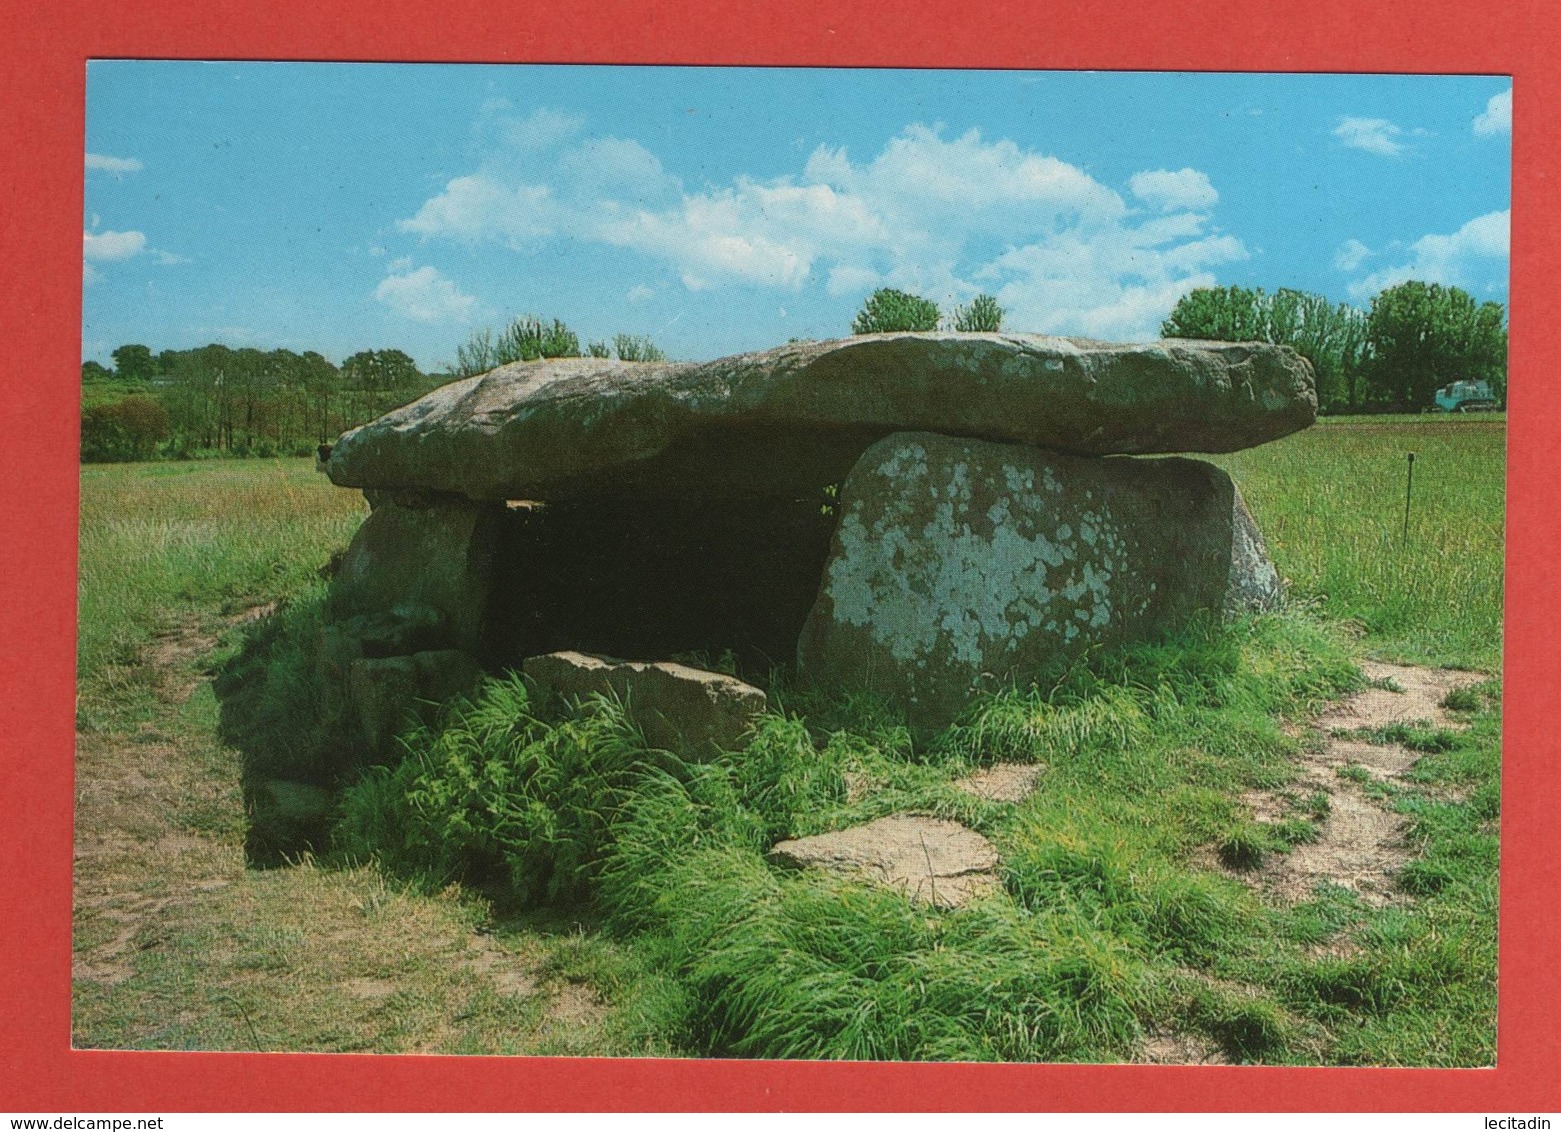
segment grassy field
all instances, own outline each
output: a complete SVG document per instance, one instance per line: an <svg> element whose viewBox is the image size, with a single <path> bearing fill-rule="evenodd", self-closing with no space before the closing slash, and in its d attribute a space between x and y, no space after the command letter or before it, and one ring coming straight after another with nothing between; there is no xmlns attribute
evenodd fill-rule
<svg viewBox="0 0 1561 1132"><path fill-rule="evenodd" d="M1313 428L1258 448L1215 460L1234 476L1262 526L1276 564L1293 585L1293 593L1331 619L1357 621L1369 635L1371 652L1388 658L1499 671L1502 612L1502 554L1505 508L1505 415L1484 414L1472 417L1429 416L1324 418ZM1415 454L1407 536L1404 523L1409 453Z"/></svg>
<svg viewBox="0 0 1561 1132"><path fill-rule="evenodd" d="M367 510L360 493L339 490L314 471L309 459L90 465L82 467L79 566L78 674L88 723L101 722L125 710L145 712L148 688L136 686L152 677L142 655L155 634L189 622L199 623L304 592L333 549L344 546Z"/></svg>
<svg viewBox="0 0 1561 1132"><path fill-rule="evenodd" d="M334 855L265 870L246 866L238 753L221 743L209 675L251 631L243 612L281 598L302 609L321 587L316 572L365 513L359 494L333 488L303 460L92 467L83 470L74 1043L86 1047L1089 1060L1133 1059L1157 1041L1192 1057L1289 1063L1476 1065L1493 1061L1499 684L1468 698L1469 730L1394 733L1424 756L1405 781L1369 787L1408 823L1412 853L1395 899L1380 907L1326 885L1297 905L1273 901L1219 861L1277 859L1312 836L1326 812L1313 797L1290 796L1281 822L1253 819L1254 791L1286 798L1317 706L1359 683L1352 655L1467 666L1500 675L1503 432L1497 420L1346 419L1219 461L1237 475L1299 610L1074 670L1043 694L994 697L924 750L873 705L793 692L744 753L709 766L647 765L631 728L607 705L568 711L529 702L524 685L496 682L475 710L411 741L417 756L348 792ZM761 857L769 842L908 809L953 816L992 838L1004 858L1003 892L964 911L929 914L898 895L816 876L776 874ZM961 774L999 760L1046 764L1037 792L1020 804L984 802L952 788ZM472 840L471 772L515 787L487 801L523 810L530 834ZM1404 452L1417 452L1409 538L1402 538Z"/></svg>

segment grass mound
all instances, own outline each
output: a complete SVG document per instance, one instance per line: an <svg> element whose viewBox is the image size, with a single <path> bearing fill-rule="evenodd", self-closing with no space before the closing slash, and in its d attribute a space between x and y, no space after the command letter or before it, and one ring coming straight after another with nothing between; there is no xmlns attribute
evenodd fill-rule
<svg viewBox="0 0 1561 1132"><path fill-rule="evenodd" d="M523 904L584 907L678 989L664 1026L692 1053L739 1056L886 1059L1109 1060L1130 1056L1145 1033L1169 1027L1198 1032L1234 1059L1288 1060L1304 1056L1321 1020L1298 1011L1293 986L1319 985L1338 974L1306 959L1289 923L1238 881L1198 863L1200 851L1247 842L1278 853L1301 835L1252 821L1237 800L1243 790L1284 786L1299 742L1283 724L1362 683L1339 641L1307 617L1280 616L1194 629L1174 641L1090 658L1049 675L1047 683L980 698L957 724L919 750L878 703L782 691L791 712L763 718L744 749L701 764L649 748L612 699L541 705L518 675L490 681L473 703L456 705L439 725L409 732L400 764L372 771L346 792L336 833L337 852L433 882L503 878ZM957 818L995 840L1002 858L1003 890L964 908L939 912L897 892L826 874L782 872L763 856L775 841L908 810ZM1019 803L987 801L957 788L960 777L998 761L1044 765L1035 792ZM1307 939L1330 936L1355 919L1318 915ZM1277 952L1288 956L1283 974L1265 967Z"/></svg>

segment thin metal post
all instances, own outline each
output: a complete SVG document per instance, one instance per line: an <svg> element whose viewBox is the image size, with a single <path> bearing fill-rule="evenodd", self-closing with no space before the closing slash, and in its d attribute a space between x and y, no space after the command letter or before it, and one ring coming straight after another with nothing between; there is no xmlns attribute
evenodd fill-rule
<svg viewBox="0 0 1561 1132"><path fill-rule="evenodd" d="M1412 492L1413 470L1415 458L1415 452L1408 452L1407 457L1407 467L1406 492L1402 540L1407 541Z"/></svg>

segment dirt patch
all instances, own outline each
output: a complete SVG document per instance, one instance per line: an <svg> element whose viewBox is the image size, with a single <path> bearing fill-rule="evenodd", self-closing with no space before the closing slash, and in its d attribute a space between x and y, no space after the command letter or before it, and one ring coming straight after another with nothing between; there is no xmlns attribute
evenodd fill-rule
<svg viewBox="0 0 1561 1132"><path fill-rule="evenodd" d="M549 998L546 1013L548 1021L562 1026L583 1027L599 1024L607 1013L607 1007L591 988L581 983L569 982L558 986Z"/></svg>
<svg viewBox="0 0 1561 1132"><path fill-rule="evenodd" d="M373 1001L387 998L396 993L397 989L396 985L388 980L364 977L348 979L342 986L349 994L358 999Z"/></svg>
<svg viewBox="0 0 1561 1132"><path fill-rule="evenodd" d="M135 955L158 944L170 919L184 905L229 883L225 873L243 868L238 851L197 837L174 835L139 838L116 831L103 836L78 835L74 867L72 980L111 987L133 976Z"/></svg>
<svg viewBox="0 0 1561 1132"><path fill-rule="evenodd" d="M1411 856L1402 838L1403 819L1384 810L1352 783L1341 783L1330 799L1330 814L1320 825L1318 841L1293 847L1289 853L1273 856L1270 864L1258 872L1263 885L1290 904L1310 899L1320 883L1328 882L1351 890L1373 906L1389 903L1394 897L1392 876Z"/></svg>
<svg viewBox="0 0 1561 1132"><path fill-rule="evenodd" d="M463 961L467 969L491 982L497 992L505 996L524 997L536 994L541 987L534 972L521 957L506 951L486 935L479 934L473 937L468 952Z"/></svg>
<svg viewBox="0 0 1561 1132"><path fill-rule="evenodd" d="M986 838L958 823L919 815L896 815L839 831L778 843L769 853L771 861L792 868L819 868L900 889L915 901L945 908L961 906L998 888L996 850Z"/></svg>
<svg viewBox="0 0 1561 1132"><path fill-rule="evenodd" d="M1045 766L1033 764L1000 763L970 775L953 783L956 788L988 801L999 802L1019 802L1032 793L1040 776L1045 770Z"/></svg>
<svg viewBox="0 0 1561 1132"><path fill-rule="evenodd" d="M138 664L154 674L156 694L164 703L184 703L205 678L198 661L215 648L224 632L264 619L276 611L279 603L272 601L222 618L214 623L191 617L154 633L151 641L142 651Z"/></svg>
<svg viewBox="0 0 1561 1132"><path fill-rule="evenodd" d="M210 810L237 803L236 769L209 766L180 740L165 734L154 724L142 724L130 733L77 732L76 745L72 978L76 982L113 986L132 978L136 954L157 947L181 908L225 888L244 872L241 847L218 836L203 836L173 828L180 815L205 805ZM139 666L147 672L159 701L172 706L186 701L203 680L198 664L228 628L269 614L275 607L268 604L210 624L191 619L158 633L142 651Z"/></svg>
<svg viewBox="0 0 1561 1132"><path fill-rule="evenodd" d="M1231 1063L1217 1045L1207 1039L1197 1035L1158 1031L1147 1036L1132 1061L1139 1064L1176 1065L1227 1065Z"/></svg>
<svg viewBox="0 0 1561 1132"><path fill-rule="evenodd" d="M1316 822L1318 839L1294 846L1287 854L1271 854L1262 868L1237 874L1289 904L1311 899L1320 883L1331 883L1353 891L1369 904L1381 906L1396 899L1392 877L1412 856L1403 838L1405 820L1388 810L1359 780L1359 773L1376 782L1393 782L1409 771L1421 755L1399 743L1372 744L1349 733L1401 724L1449 728L1464 727L1440 705L1449 692L1481 682L1486 677L1479 673L1367 662L1361 668L1375 685L1331 707L1315 720L1322 741L1305 748L1298 779L1284 792L1251 791L1242 798L1258 822L1270 823L1305 814L1310 799L1321 793L1327 800L1327 815ZM1342 777L1340 770L1359 767L1355 776Z"/></svg>
<svg viewBox="0 0 1561 1132"><path fill-rule="evenodd" d="M1438 669L1365 661L1360 665L1367 678L1377 684L1388 684L1403 691L1374 686L1356 694L1318 717L1315 725L1325 732L1421 723L1435 727L1458 728L1464 725L1453 719L1441 705L1448 693L1483 681L1486 677L1479 673L1446 669Z"/></svg>

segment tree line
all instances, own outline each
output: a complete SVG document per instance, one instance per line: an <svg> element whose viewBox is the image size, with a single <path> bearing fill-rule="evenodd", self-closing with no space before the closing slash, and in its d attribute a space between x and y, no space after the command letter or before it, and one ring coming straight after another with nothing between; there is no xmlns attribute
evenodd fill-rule
<svg viewBox="0 0 1561 1132"><path fill-rule="evenodd" d="M195 349L154 352L143 344L125 344L112 352L113 369L91 360L82 364L82 458L85 463L224 455L242 456L309 455L343 433L454 379L480 374L510 362L582 355L578 337L561 321L521 315L496 334L490 329L479 330L457 349L457 364L447 372L423 373L409 355L397 349L364 350L337 365L316 351L240 349L216 343ZM590 342L586 354L632 361L662 361L667 356L646 336L618 334L610 342Z"/></svg>
<svg viewBox="0 0 1561 1132"><path fill-rule="evenodd" d="M1313 294L1282 288L1271 294L1238 286L1197 289L1182 298L1160 329L1163 337L1266 342L1289 345L1311 361L1317 378L1320 409L1324 412L1420 411L1434 407L1436 390L1457 380L1487 381L1495 401L1506 404L1507 329L1504 307L1494 302L1479 303L1461 288L1410 280L1378 293L1366 311Z"/></svg>
<svg viewBox="0 0 1561 1132"><path fill-rule="evenodd" d="M582 355L579 339L562 321L521 316L499 332L481 329L460 346L451 372L424 374L409 355L397 349L364 350L336 365L318 352L208 346L155 353L143 344L126 344L113 351L113 370L93 360L83 364L82 460L87 461L187 458L199 455L300 455L448 381L514 362ZM1457 380L1486 381L1497 401L1505 404L1507 345L1506 312L1498 302L1478 302L1458 287L1411 281L1381 291L1366 310L1293 289L1199 288L1182 297L1160 329L1164 337L1289 344L1313 363L1322 412L1417 411L1433 407L1436 389ZM960 332L998 332L1005 314L994 297L983 294L945 316L935 302L885 287L871 294L853 321L852 333L934 330L941 325ZM632 361L662 361L666 355L644 336L617 334L611 342L589 342L583 354Z"/></svg>
<svg viewBox="0 0 1561 1132"><path fill-rule="evenodd" d="M410 356L397 349L364 350L336 365L318 352L227 347L219 344L154 353L142 344L126 344L113 351L113 370L92 360L82 364L82 459L86 462L223 455L305 455L344 432L449 380L449 375L424 375Z"/></svg>

